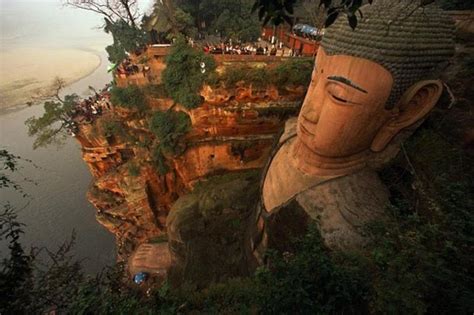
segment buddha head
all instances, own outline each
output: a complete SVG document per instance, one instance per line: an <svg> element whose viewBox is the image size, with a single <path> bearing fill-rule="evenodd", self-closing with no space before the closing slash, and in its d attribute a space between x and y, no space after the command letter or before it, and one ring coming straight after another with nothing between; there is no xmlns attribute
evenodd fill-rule
<svg viewBox="0 0 474 315"><path fill-rule="evenodd" d="M440 66L446 63L454 53L454 24L446 14L434 4L425 6L414 0L379 0L362 8L362 15L355 30L351 29L345 17L341 17L327 29L316 58L316 65L312 75L312 80L298 119L297 128L297 143L299 147L304 147L309 154L299 155L302 160L311 155L327 161L336 159L349 160L353 157L364 154L382 151L400 131L415 124L424 118L440 98L444 85L437 79Z"/></svg>

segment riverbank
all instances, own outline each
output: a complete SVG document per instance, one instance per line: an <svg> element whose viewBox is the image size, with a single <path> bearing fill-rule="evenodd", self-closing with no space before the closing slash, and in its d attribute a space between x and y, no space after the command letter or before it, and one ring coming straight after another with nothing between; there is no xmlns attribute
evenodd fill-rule
<svg viewBox="0 0 474 315"><path fill-rule="evenodd" d="M13 189L3 189L0 194L1 199L7 201L16 209L19 221L27 225L24 228L25 233L22 237L22 244L27 248L33 246L39 248L43 246L55 251L63 242L68 240L74 230L76 237L73 253L77 259L82 260L84 269L87 274L97 274L104 266L115 264L115 244L113 235L101 227L97 222L95 216L96 210L86 198L86 193L92 179L90 173L81 157L80 148L74 138L67 138L64 146L33 149L34 138L28 136L24 121L33 116L39 117L45 112L42 105L28 107L23 105L4 110L0 107L0 142L5 149L28 160L32 160L34 164L23 161L20 163L21 171L12 174L12 179L22 184L23 189L32 198L26 199ZM107 57L105 52L99 55L102 61L97 69L91 74L71 84L64 89L63 94L77 93L82 97L87 97L90 92L87 87L101 88L112 79L110 73L107 73ZM0 246L0 260L8 251L3 242ZM24 182L27 177L30 181Z"/></svg>
<svg viewBox="0 0 474 315"><path fill-rule="evenodd" d="M21 107L26 106L27 102L43 98L48 94L48 90L54 78L59 77L64 79L68 85L78 81L90 75L101 66L101 60L100 56L92 51L81 50L77 49L42 49L22 48L1 53L0 70L0 110L10 109L13 107Z"/></svg>

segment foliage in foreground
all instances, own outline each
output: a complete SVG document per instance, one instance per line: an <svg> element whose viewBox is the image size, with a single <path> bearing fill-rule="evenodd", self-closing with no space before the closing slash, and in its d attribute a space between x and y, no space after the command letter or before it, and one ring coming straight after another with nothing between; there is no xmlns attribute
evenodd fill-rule
<svg viewBox="0 0 474 315"><path fill-rule="evenodd" d="M138 294L137 289L120 286L120 274L92 278L78 277L70 284L71 294L50 301L62 301L59 307L67 312L91 312L140 314L145 313L189 313L193 312L218 313L317 313L322 314L343 313L470 313L474 308L474 280L470 272L474 267L474 223L472 185L472 159L431 129L422 130L407 144L406 149L393 164L383 172L383 178L390 186L393 197L393 205L390 209L390 220L386 222L375 222L366 228L372 242L366 252L357 254L331 253L325 248L315 227L311 227L304 237L295 241L295 251L282 253L269 251L270 265L259 269L252 277L243 279L231 279L203 290L188 286L173 290L166 284L146 297ZM34 290L13 296L18 306L30 305L37 297ZM78 273L76 266L68 263L65 268L55 268L64 273L62 277L70 272ZM18 276L14 279L27 279L14 282L16 289L28 284L31 279ZM415 153L429 148L433 154L428 157ZM43 285L55 278L42 277ZM48 292L42 292L42 297L49 297ZM14 290L8 286L14 283L6 283L9 290Z"/></svg>
<svg viewBox="0 0 474 315"><path fill-rule="evenodd" d="M56 259L56 268L46 268L41 278L31 276L38 266L33 254L29 254L20 246L21 226L7 211L0 213L1 240L8 242L10 256L2 261L0 283L1 313L36 312L54 306L66 312L138 313L189 313L193 312L214 313L270 313L280 312L303 313L357 313L361 312L382 313L471 313L474 309L474 279L472 275L474 268L474 242L473 157L454 144L452 123L447 116L440 117L436 109L432 116L404 147L401 153L381 175L392 194L391 220L384 222L375 222L366 228L372 242L365 253L342 255L329 252L324 247L316 230L311 229L305 237L296 241L296 252L288 253L269 252L271 265L260 269L251 277L243 279L232 279L220 284L215 284L202 291L189 285L173 291L166 285L145 298L134 289L121 285L120 272L87 279L72 260ZM156 135L160 136L166 126L162 118L157 118ZM15 160L7 158L5 166L10 169ZM53 290L66 286L68 290Z"/></svg>
<svg viewBox="0 0 474 315"><path fill-rule="evenodd" d="M167 286L153 293L150 298L144 299L127 295L122 302L126 305L142 304L140 311L148 310L154 313L173 312L189 313L194 311L210 313L317 313L321 314L342 313L470 313L474 308L473 276L469 273L474 268L473 247L474 219L472 194L468 194L472 187L471 166L467 166L472 160L430 128L418 133L393 165L383 172L383 178L390 184L393 196L393 205L390 209L390 220L386 222L375 222L366 228L372 242L365 253L345 254L332 253L326 250L316 229L312 227L302 239L295 241L295 252L287 253L269 252L270 265L259 269L254 276L244 279L232 279L224 283L212 285L204 290L186 286L178 290L170 290ZM428 148L435 154L428 159L415 153ZM457 163L461 157L466 163ZM84 301L92 298L83 295ZM118 308L112 311L122 311Z"/></svg>

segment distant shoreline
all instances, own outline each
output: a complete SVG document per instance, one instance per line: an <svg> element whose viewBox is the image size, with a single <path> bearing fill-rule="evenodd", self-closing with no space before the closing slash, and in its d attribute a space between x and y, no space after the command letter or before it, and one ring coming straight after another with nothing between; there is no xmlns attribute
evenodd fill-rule
<svg viewBox="0 0 474 315"><path fill-rule="evenodd" d="M4 78L0 85L0 96L7 99L0 103L0 115L21 110L29 106L26 102L32 99L34 95L50 86L53 79L57 76L65 78L67 87L90 76L104 64L101 55L97 51L90 49L64 49L57 52L59 62L46 64L47 67L54 64L56 70L47 69L51 72L47 78L41 78L41 75L46 76L40 71L35 73L38 79L28 78L28 73L23 77L17 75L13 82ZM49 98L47 97L35 99L35 103L30 106L37 106ZM50 51L39 51L50 59L56 59L55 54L46 54ZM76 67L66 68L73 58L73 61L77 57L77 64L73 64ZM45 67L43 63L36 68ZM21 65L16 65L21 68L26 66ZM52 76L52 72L59 72ZM12 71L7 69L5 72ZM90 55L94 56L93 60ZM33 66L38 66L34 63Z"/></svg>

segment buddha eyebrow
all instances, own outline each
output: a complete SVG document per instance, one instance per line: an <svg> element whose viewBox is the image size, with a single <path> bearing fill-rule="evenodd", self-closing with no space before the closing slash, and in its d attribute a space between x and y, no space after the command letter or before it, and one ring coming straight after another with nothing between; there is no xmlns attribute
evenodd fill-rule
<svg viewBox="0 0 474 315"><path fill-rule="evenodd" d="M362 92L366 94L368 94L368 92L348 79L344 77L338 76L330 76L329 75L328 80L337 81L341 83L345 84Z"/></svg>

